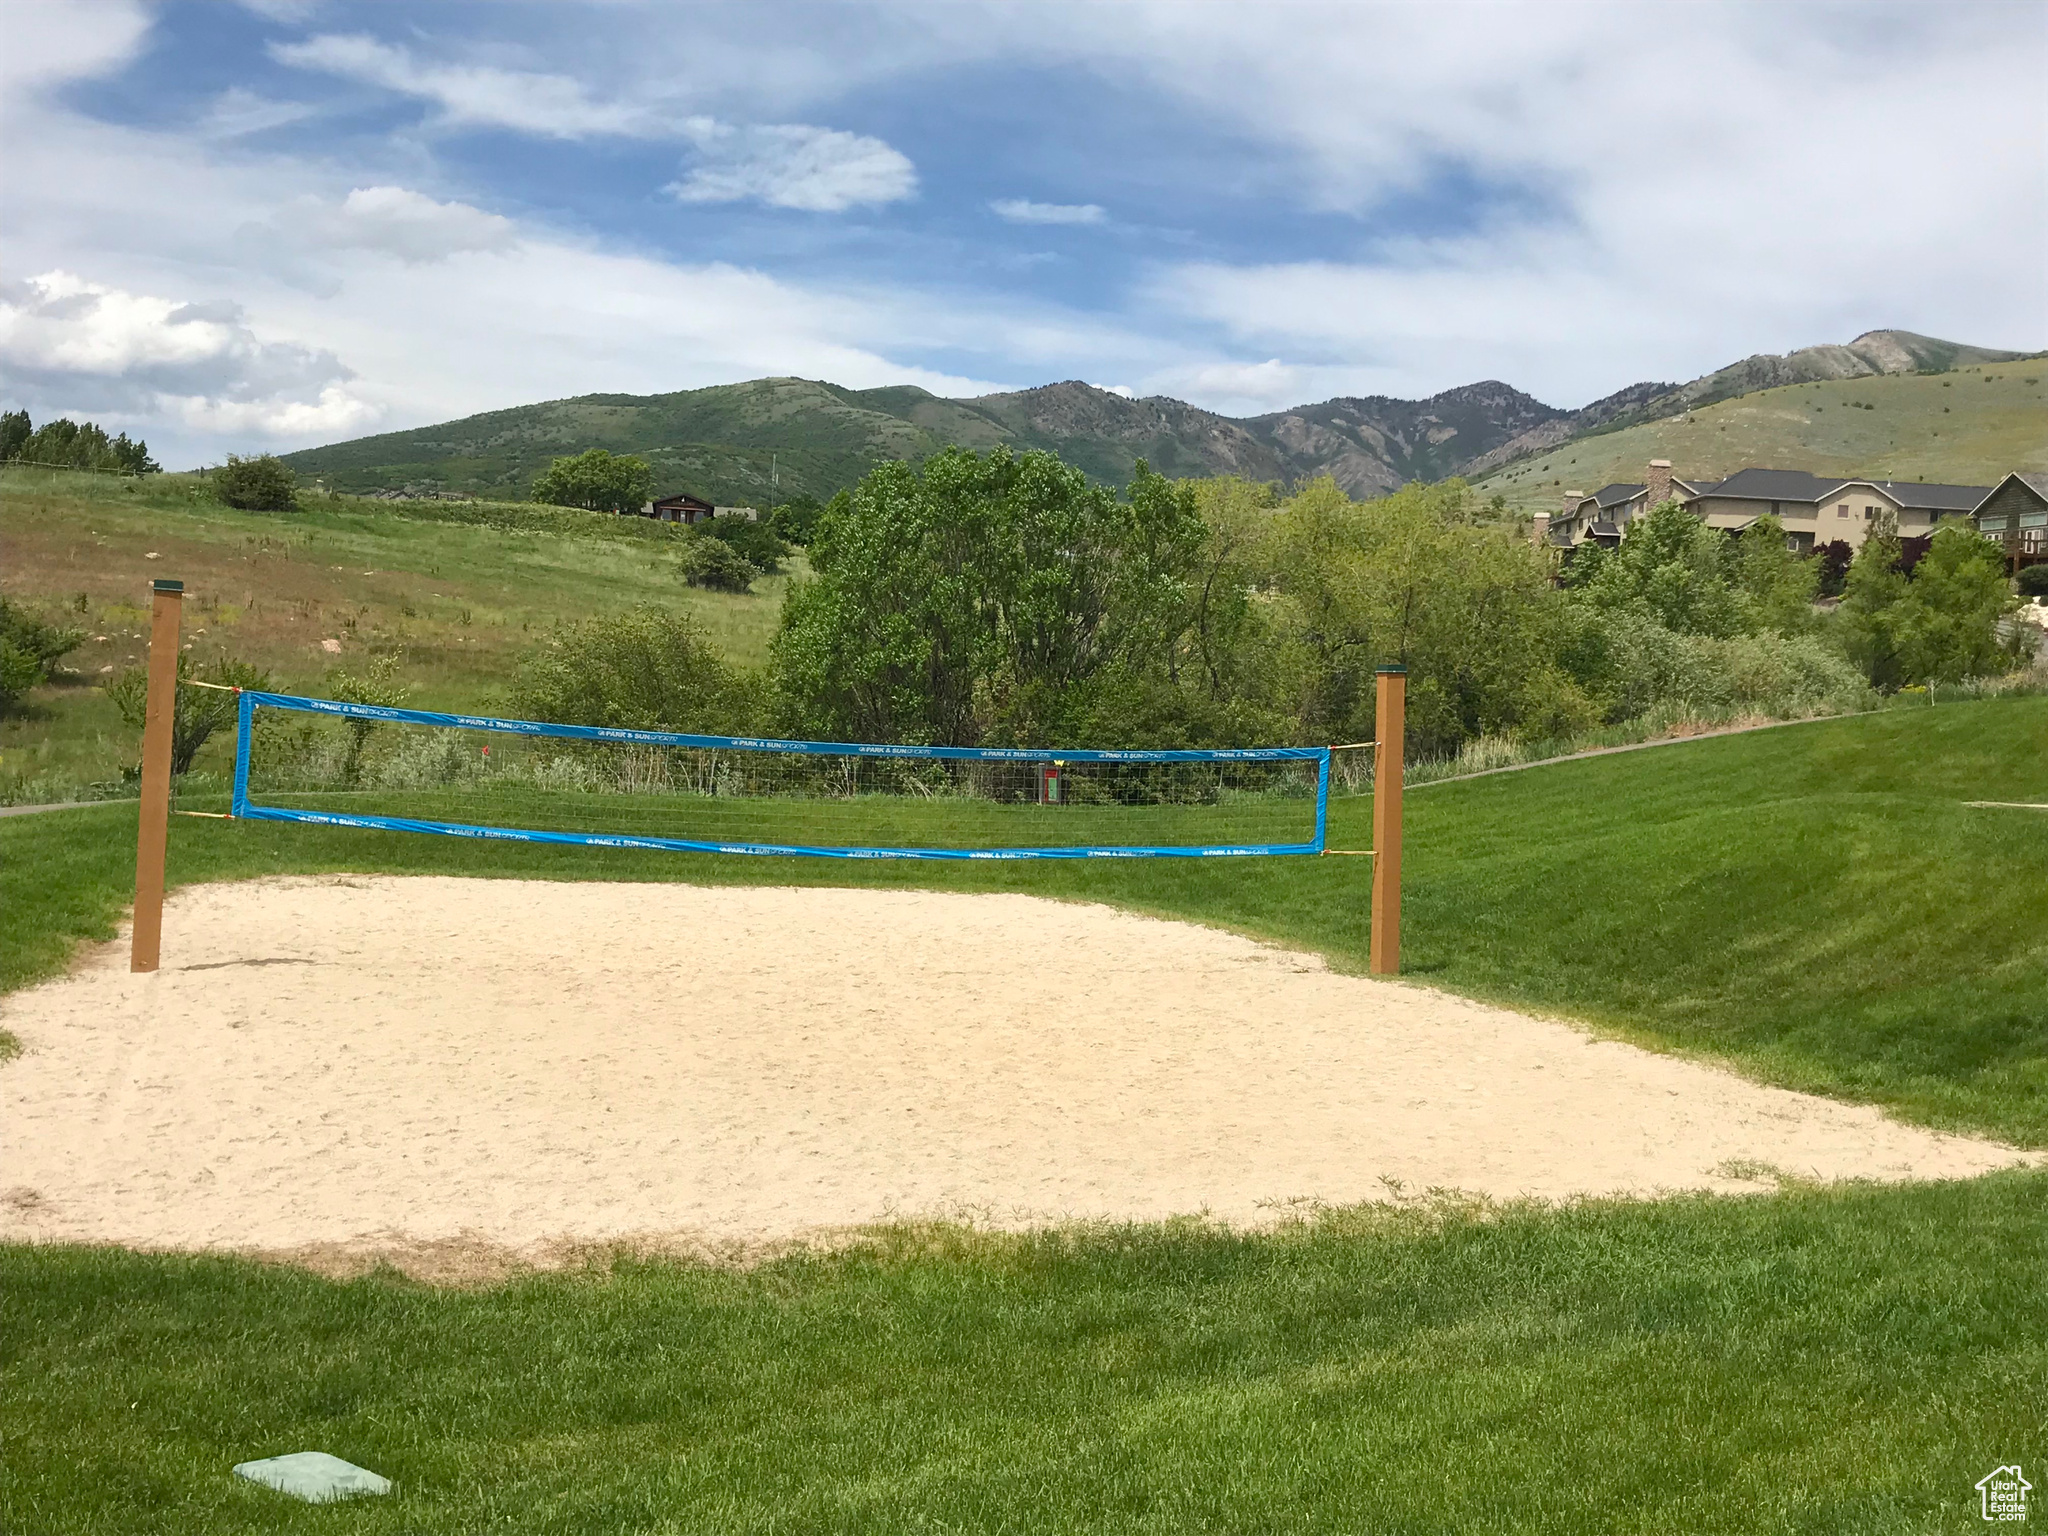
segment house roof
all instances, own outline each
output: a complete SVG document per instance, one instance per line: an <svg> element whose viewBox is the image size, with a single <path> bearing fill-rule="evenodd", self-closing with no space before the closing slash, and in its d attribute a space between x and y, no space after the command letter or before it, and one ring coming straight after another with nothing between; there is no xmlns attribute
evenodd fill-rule
<svg viewBox="0 0 2048 1536"><path fill-rule="evenodd" d="M657 506L684 506L712 510L712 504L685 493L679 493L658 498L652 503Z"/></svg>
<svg viewBox="0 0 2048 1536"><path fill-rule="evenodd" d="M1626 503L1644 492L1646 488L1642 483L1629 484L1616 483L1608 485L1593 493L1592 498L1603 510Z"/></svg>
<svg viewBox="0 0 2048 1536"><path fill-rule="evenodd" d="M2021 472L2013 472L2004 477L1998 484L1985 493L1970 510L1976 510L2009 485L2017 483L2041 502L2048 505L2048 474Z"/></svg>
<svg viewBox="0 0 2048 1536"><path fill-rule="evenodd" d="M1865 478L1820 478L1802 471L1750 467L1715 486L1703 487L1698 494L1743 499L1819 503L1851 485L1865 485L1882 492L1904 508L1940 511L1971 511L1991 492L1988 487L1902 482Z"/></svg>

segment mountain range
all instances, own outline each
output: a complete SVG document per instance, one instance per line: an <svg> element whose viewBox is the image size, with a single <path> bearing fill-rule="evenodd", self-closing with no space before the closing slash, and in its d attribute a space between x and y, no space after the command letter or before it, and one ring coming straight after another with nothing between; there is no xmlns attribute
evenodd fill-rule
<svg viewBox="0 0 2048 1536"><path fill-rule="evenodd" d="M1684 384L1638 382L1574 411L1552 407L1499 380L1464 385L1415 402L1383 396L1344 397L1245 419L1222 416L1165 396L1134 399L1074 380L969 399L947 399L908 385L856 391L821 381L779 377L654 396L597 394L495 411L433 426L361 438L285 456L300 475L338 491L436 491L518 499L553 457L598 447L645 456L655 468L659 495L685 491L724 504L771 504L803 492L825 498L884 459L918 459L948 445L1051 450L1103 482L1125 484L1138 458L1171 476L1234 475L1289 484L1327 473L1355 497L1379 495L1415 479L1478 478L1580 438L1685 414L1725 400L1788 385L1951 370L2022 359L2028 354L1967 346L1898 330L1879 330L1846 343L1750 357Z"/></svg>

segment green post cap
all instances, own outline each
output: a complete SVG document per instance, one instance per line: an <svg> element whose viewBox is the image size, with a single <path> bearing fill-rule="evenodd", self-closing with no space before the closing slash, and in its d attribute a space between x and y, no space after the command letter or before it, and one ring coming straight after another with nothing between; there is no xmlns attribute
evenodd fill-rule
<svg viewBox="0 0 2048 1536"><path fill-rule="evenodd" d="M1377 667L1377 673L1381 675L1405 675L1407 668L1403 665L1388 665Z"/></svg>
<svg viewBox="0 0 2048 1536"><path fill-rule="evenodd" d="M180 593L184 590L182 581L167 579L155 579L152 583L153 590L157 592L167 592Z"/></svg>

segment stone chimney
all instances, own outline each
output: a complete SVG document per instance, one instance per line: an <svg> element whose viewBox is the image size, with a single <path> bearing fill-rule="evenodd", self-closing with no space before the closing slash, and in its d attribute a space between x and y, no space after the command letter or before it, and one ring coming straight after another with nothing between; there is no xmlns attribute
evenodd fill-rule
<svg viewBox="0 0 2048 1536"><path fill-rule="evenodd" d="M1563 496L1563 510L1566 515L1570 515L1576 508L1579 501L1583 500L1586 494L1583 490L1566 490Z"/></svg>
<svg viewBox="0 0 2048 1536"><path fill-rule="evenodd" d="M1541 546L1547 543L1549 527L1551 519L1550 514L1540 511L1534 514L1532 539L1536 545Z"/></svg>
<svg viewBox="0 0 2048 1536"><path fill-rule="evenodd" d="M1672 463L1666 459L1656 459L1649 462L1646 478L1646 509L1655 507L1672 499Z"/></svg>

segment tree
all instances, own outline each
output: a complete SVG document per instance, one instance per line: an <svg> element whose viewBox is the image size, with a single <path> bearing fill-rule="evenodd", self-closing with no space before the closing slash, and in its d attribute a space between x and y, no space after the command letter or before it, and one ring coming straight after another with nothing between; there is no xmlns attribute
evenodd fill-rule
<svg viewBox="0 0 2048 1536"><path fill-rule="evenodd" d="M0 596L0 715L12 710L29 691L46 680L52 663L82 642L84 632L52 626Z"/></svg>
<svg viewBox="0 0 2048 1536"><path fill-rule="evenodd" d="M1728 539L1674 500L1656 506L1629 527L1620 544L1580 589L1594 605L1611 610L1638 607L1672 632L1729 636L1750 627L1750 616L1728 577Z"/></svg>
<svg viewBox="0 0 2048 1536"><path fill-rule="evenodd" d="M1949 682L2006 672L2024 660L2030 648L2020 626L2006 623L2015 607L1998 549L1970 530L1951 525L1937 530L1914 568L1901 623L1897 630L1901 673L1909 683Z"/></svg>
<svg viewBox="0 0 2048 1536"><path fill-rule="evenodd" d="M327 697L336 701L386 708L403 708L412 693L412 686L398 679L399 658L393 653L374 658L361 672L339 667L329 669L322 682ZM340 768L341 783L351 787L359 783L366 746L380 721L350 716L344 719L348 737Z"/></svg>
<svg viewBox="0 0 2048 1536"><path fill-rule="evenodd" d="M1732 566L1734 584L1750 605L1753 621L1749 628L1761 628L1785 635L1800 634L1811 627L1819 570L1816 562L1791 550L1779 518L1764 513L1737 537Z"/></svg>
<svg viewBox="0 0 2048 1536"><path fill-rule="evenodd" d="M616 455L598 447L574 456L555 458L549 469L534 481L530 498L536 502L616 513L636 512L654 496L654 472L644 459L628 455Z"/></svg>
<svg viewBox="0 0 2048 1536"><path fill-rule="evenodd" d="M770 521L735 516L704 519L691 527L694 538L721 541L754 566L759 574L779 574L781 559L789 553L789 547Z"/></svg>
<svg viewBox="0 0 2048 1536"><path fill-rule="evenodd" d="M963 745L989 740L1021 745L1070 739L1094 720L1102 691L1143 672L1163 672L1185 608L1188 574L1205 532L1191 487L1172 485L1141 463L1123 500L1051 455L996 449L985 455L949 448L918 465L881 464L820 518L809 553L817 577L788 594L773 655L785 716L793 729L857 740Z"/></svg>
<svg viewBox="0 0 2048 1536"><path fill-rule="evenodd" d="M814 496L800 494L790 498L772 510L768 522L775 532L789 543L801 547L809 544L818 521L826 509Z"/></svg>
<svg viewBox="0 0 2048 1536"><path fill-rule="evenodd" d="M1841 616L1846 653L1876 688L1889 693L1911 679L1905 675L1901 641L1910 581L1897 567L1901 551L1895 518L1887 510L1872 523L1845 576Z"/></svg>
<svg viewBox="0 0 2048 1536"><path fill-rule="evenodd" d="M246 510L287 511L296 509L296 476L293 470L274 455L267 454L246 458L230 454L225 465L212 471L210 478L215 493L226 506Z"/></svg>
<svg viewBox="0 0 2048 1536"><path fill-rule="evenodd" d="M195 667L186 652L177 656L171 769L174 776L183 776L207 741L236 718L238 696L221 688L269 689L270 675L251 664L224 657ZM126 726L139 733L147 722L147 668L135 667L103 685ZM220 688L197 688L189 685L195 679L217 684Z"/></svg>
<svg viewBox="0 0 2048 1536"><path fill-rule="evenodd" d="M61 418L32 431L25 410L0 416L0 460L15 459L39 465L94 470L107 470L134 475L158 472L161 467L148 457L146 443L130 440L124 432L112 437L93 422L77 423Z"/></svg>

